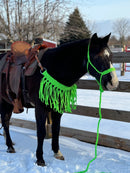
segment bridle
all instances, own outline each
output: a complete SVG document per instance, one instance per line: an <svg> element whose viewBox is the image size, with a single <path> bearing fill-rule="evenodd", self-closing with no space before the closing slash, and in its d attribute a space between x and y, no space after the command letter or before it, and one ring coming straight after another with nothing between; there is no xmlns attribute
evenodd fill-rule
<svg viewBox="0 0 130 173"><path fill-rule="evenodd" d="M90 59L89 48L90 50L90 46L91 40L88 45L87 58L88 59L87 64L87 70L89 73L89 64L99 75L100 73L100 80L98 80L100 81L96 80L98 84L100 87L101 88L99 88L102 93L103 91L102 84L101 83L103 75L105 75L113 71L115 71L115 68L113 67L106 70L102 72L99 71L92 63Z"/></svg>

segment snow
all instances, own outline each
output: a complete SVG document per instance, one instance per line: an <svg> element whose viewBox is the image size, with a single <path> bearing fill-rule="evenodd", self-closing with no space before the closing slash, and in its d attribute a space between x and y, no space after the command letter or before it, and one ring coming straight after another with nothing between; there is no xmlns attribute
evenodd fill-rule
<svg viewBox="0 0 130 173"><path fill-rule="evenodd" d="M85 170L89 161L94 157L95 145L85 143L72 138L64 137L60 137L60 141L61 151L65 157L65 161L58 160L53 157L53 153L51 149L51 139L45 139L44 146L44 158L46 162L46 167L40 167L35 164L36 159L35 155L35 151L37 143L36 138L36 131L11 126L11 134L13 141L15 144L16 153L12 154L5 152L6 148L4 138L3 136L0 136L0 142L1 140L0 149L0 173L72 173L80 171ZM130 173L130 153L128 152L110 148L106 147L98 147L98 156L96 160L92 162L89 168L88 173Z"/></svg>
<svg viewBox="0 0 130 173"><path fill-rule="evenodd" d="M35 153L37 143L36 140L36 131L11 126L11 135L13 140L16 144L15 146L16 152L17 153L13 154L6 153L6 147L5 142L3 136L0 136L0 142L1 140L0 149L0 173L43 173L70 173L85 170L89 161L94 158L95 150L95 145L90 144L82 142L72 138L60 137L60 143L61 151L65 157L65 161L61 161L54 159L52 150L51 149L51 139L46 139L44 145L44 158L46 162L47 166L43 168L39 167L35 164L34 164L36 160ZM91 163L89 168L88 173L130 173L130 153L128 152L110 148L106 147L98 147L97 159ZM76 115L69 114L65 113L62 117L61 126L66 127L78 129L87 131L96 132L97 130L97 126L98 118L94 118ZM130 111L130 93L112 92L104 91L102 99L102 108L121 110ZM115 121L108 120L102 119L100 126L100 133L123 138L130 139L130 123ZM98 107L99 97L99 91L93 90L78 90L78 105L81 105L93 107ZM20 114L13 114L13 118L17 118L27 120L35 121L34 109L29 109L26 115L26 110ZM125 76L121 77L119 72L117 70L118 77L120 81L130 81L130 72L125 73ZM93 80L94 79L86 74L83 79Z"/></svg>

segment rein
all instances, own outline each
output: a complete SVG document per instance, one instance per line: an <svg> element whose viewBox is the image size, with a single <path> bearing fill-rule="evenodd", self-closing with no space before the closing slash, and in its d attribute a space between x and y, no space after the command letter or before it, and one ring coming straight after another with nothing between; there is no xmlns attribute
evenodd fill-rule
<svg viewBox="0 0 130 173"><path fill-rule="evenodd" d="M103 75L105 75L113 71L115 71L115 68L113 67L106 70L102 72L99 71L92 63L90 59L89 50L90 46L90 42L88 45L87 59L88 57L87 67L87 71L89 72L88 68L89 64L93 67L94 70L101 75L100 77L100 81L96 80L99 86L100 93L99 106L99 118L97 128L97 134L95 146L95 157L91 160L89 162L86 169L84 171L76 172L79 173L86 173L88 170L91 163L95 160L96 160L97 156L97 148L99 137L99 131L100 123L102 118L101 107L102 98L102 94L104 91L102 87L102 83L101 85Z"/></svg>

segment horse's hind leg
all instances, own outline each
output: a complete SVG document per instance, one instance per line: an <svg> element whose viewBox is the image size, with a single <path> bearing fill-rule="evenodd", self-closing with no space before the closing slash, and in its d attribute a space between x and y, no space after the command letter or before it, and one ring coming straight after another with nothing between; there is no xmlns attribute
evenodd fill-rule
<svg viewBox="0 0 130 173"><path fill-rule="evenodd" d="M5 136L6 142L7 148L8 146L7 152L12 153L16 152L15 151L13 147L13 144L10 136L9 129L9 122L12 114L13 106L14 105L11 105L4 101L2 101L1 106L1 119L2 125L4 129Z"/></svg>
<svg viewBox="0 0 130 173"><path fill-rule="evenodd" d="M64 160L64 157L60 151L59 146L59 138L60 126L61 114L60 114L56 112L51 111L53 112L51 113L52 117L52 149L54 153L54 157L57 159L62 160Z"/></svg>

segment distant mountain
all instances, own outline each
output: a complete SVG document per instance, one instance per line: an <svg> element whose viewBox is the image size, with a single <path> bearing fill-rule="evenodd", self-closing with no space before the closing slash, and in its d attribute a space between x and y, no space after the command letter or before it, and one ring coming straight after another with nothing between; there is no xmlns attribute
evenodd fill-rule
<svg viewBox="0 0 130 173"><path fill-rule="evenodd" d="M117 33L114 32L113 28L114 22L117 20L105 20L103 21L95 21L94 32L97 32L99 36L103 36L109 34L111 31L111 34L117 36L118 39L118 37ZM129 23L130 25L130 19L128 19ZM130 35L130 32L129 33Z"/></svg>
<svg viewBox="0 0 130 173"><path fill-rule="evenodd" d="M94 33L95 32L97 32L99 36L103 36L109 34L111 32L112 35L116 35L115 34L113 31L113 25L114 21L112 20L108 20L104 21L95 21Z"/></svg>

